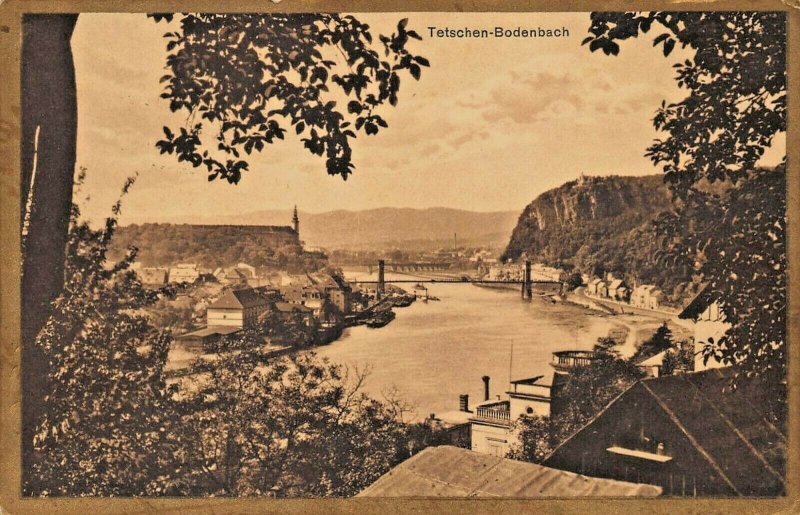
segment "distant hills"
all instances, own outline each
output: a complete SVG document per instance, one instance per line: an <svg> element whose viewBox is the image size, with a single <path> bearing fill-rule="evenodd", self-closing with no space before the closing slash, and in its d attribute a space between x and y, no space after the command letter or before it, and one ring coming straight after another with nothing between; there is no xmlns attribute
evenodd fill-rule
<svg viewBox="0 0 800 515"><path fill-rule="evenodd" d="M300 212L300 236L307 246L328 249L346 248L352 250L380 250L392 248L402 248L410 250L424 250L453 245L455 233L459 245L483 246L492 245L500 247L506 243L519 215L519 211L482 212L445 208L433 208L421 209L388 207L358 211L341 210L319 213ZM289 210L261 210L234 216L197 217L190 220L169 220L180 223L225 225L289 225L293 213Z"/></svg>

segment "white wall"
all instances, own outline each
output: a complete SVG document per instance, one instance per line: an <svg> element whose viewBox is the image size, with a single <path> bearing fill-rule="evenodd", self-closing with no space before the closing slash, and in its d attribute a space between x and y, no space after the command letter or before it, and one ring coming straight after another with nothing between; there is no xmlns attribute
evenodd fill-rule
<svg viewBox="0 0 800 515"><path fill-rule="evenodd" d="M242 328L244 325L243 314L242 310L232 309L209 308L207 311L207 326L230 326Z"/></svg>
<svg viewBox="0 0 800 515"><path fill-rule="evenodd" d="M506 428L480 424L473 422L471 425L471 446L473 451L503 457L505 457L510 448L512 441L512 436Z"/></svg>
<svg viewBox="0 0 800 515"><path fill-rule="evenodd" d="M706 364L703 363L702 350L705 343L711 339L716 342L732 326L724 320L724 315L718 303L713 303L700 315L694 325L694 333L695 371L705 370L711 368L718 368L725 365L713 359L709 360Z"/></svg>

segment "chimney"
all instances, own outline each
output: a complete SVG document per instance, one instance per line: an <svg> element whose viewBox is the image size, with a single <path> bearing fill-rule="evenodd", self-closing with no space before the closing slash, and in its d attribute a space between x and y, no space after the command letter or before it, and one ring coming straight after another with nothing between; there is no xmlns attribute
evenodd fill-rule
<svg viewBox="0 0 800 515"><path fill-rule="evenodd" d="M469 395L467 394L460 394L459 397L459 411L466 412L470 412L469 407Z"/></svg>
<svg viewBox="0 0 800 515"><path fill-rule="evenodd" d="M490 397L490 387L489 389L490 377L488 376L483 376L482 379L484 383L484 401L488 401Z"/></svg>

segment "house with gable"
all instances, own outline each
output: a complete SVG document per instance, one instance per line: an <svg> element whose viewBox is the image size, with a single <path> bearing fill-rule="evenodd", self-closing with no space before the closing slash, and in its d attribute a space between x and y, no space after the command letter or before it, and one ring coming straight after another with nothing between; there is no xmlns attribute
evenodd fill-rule
<svg viewBox="0 0 800 515"><path fill-rule="evenodd" d="M722 306L707 282L690 301L678 315L680 319L692 322L694 349L696 371L724 366L716 360L712 358L704 362L702 351L705 344L709 342L717 342L727 332L731 325L726 319Z"/></svg>
<svg viewBox="0 0 800 515"><path fill-rule="evenodd" d="M251 288L227 290L221 297L209 305L207 309L207 326L231 326L241 328L248 328L253 327L257 324L259 316L269 309L270 301L268 297Z"/></svg>
<svg viewBox="0 0 800 515"><path fill-rule="evenodd" d="M656 485L661 487L665 495L689 496L712 495L735 496L778 496L785 492L787 434L784 421L777 419L776 391L757 378L740 383L735 390L729 386L734 371L728 367L699 372L644 379L631 386L580 429L554 449L542 464L546 466L596 477Z"/></svg>

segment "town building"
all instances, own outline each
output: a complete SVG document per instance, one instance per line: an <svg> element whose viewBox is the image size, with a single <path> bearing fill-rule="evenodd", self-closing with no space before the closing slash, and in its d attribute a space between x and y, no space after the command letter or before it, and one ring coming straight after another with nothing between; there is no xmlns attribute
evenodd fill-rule
<svg viewBox="0 0 800 515"><path fill-rule="evenodd" d="M150 267L146 267L136 270L137 275L142 284L146 288L159 288L165 286L168 281L168 268Z"/></svg>
<svg viewBox="0 0 800 515"><path fill-rule="evenodd" d="M609 497L653 497L661 494L661 488L656 486L589 477L540 465L483 454L452 446L438 446L425 449L393 468L360 493L357 497L435 497L444 498L465 497L520 498L604 496Z"/></svg>
<svg viewBox="0 0 800 515"><path fill-rule="evenodd" d="M169 282L174 283L194 283L200 276L200 272L197 264L185 263L187 264L179 264L169 269Z"/></svg>
<svg viewBox="0 0 800 515"><path fill-rule="evenodd" d="M243 286L249 285L248 284L247 278L244 273L235 267L227 267L225 268L219 267L212 273L218 282L224 285Z"/></svg>
<svg viewBox="0 0 800 515"><path fill-rule="evenodd" d="M351 304L352 300L352 290L349 284L341 277L335 274L321 273L311 276L317 286L322 290L327 301L335 307L343 315L349 313L352 308Z"/></svg>
<svg viewBox="0 0 800 515"><path fill-rule="evenodd" d="M211 345L219 341L222 337L239 332L241 328L234 326L224 326L209 326L184 334L175 337L175 341L176 347L189 352L202 352Z"/></svg>
<svg viewBox="0 0 800 515"><path fill-rule="evenodd" d="M550 386L542 381L543 376L539 376L512 381L510 390L506 392L507 400L490 400L490 380L489 376L484 376L484 402L476 406L474 414L469 419L471 430L471 449L477 452L499 456L505 456L516 442L514 431L514 424L520 416L545 415L549 413L550 396L549 396Z"/></svg>
<svg viewBox="0 0 800 515"><path fill-rule="evenodd" d="M256 279L257 275L256 272L256 268L244 262L240 262L235 265L235 268L241 272L245 276L247 280L251 280Z"/></svg>
<svg viewBox="0 0 800 515"><path fill-rule="evenodd" d="M786 441L785 424L774 416L776 392L757 379L744 380L732 390L730 384L734 372L730 367L692 373L644 379L634 384L552 452L544 462L546 466L598 477L659 485L666 495L727 495L774 496L783 494L785 486L785 463Z"/></svg>
<svg viewBox="0 0 800 515"><path fill-rule="evenodd" d="M662 370L664 361L667 351L665 350L635 364L647 377L660 377L662 374Z"/></svg>
<svg viewBox="0 0 800 515"><path fill-rule="evenodd" d="M647 308L653 310L660 309L664 298L664 293L660 289L656 288L650 292L647 304Z"/></svg>
<svg viewBox="0 0 800 515"><path fill-rule="evenodd" d="M313 320L313 310L301 304L297 304L288 302L276 302L275 305L276 312L286 321L291 321L300 316L306 326L310 326Z"/></svg>
<svg viewBox="0 0 800 515"><path fill-rule="evenodd" d="M639 285L632 290L630 298L630 304L634 307L655 310L660 308L664 297L663 292L654 285Z"/></svg>
<svg viewBox="0 0 800 515"><path fill-rule="evenodd" d="M259 316L269 309L269 299L251 287L237 290L228 290L218 299L207 307L207 326L231 326L240 328L248 328L253 327L257 324Z"/></svg>
<svg viewBox="0 0 800 515"><path fill-rule="evenodd" d="M614 279L610 281L607 290L607 296L612 299L618 301L623 302L627 301L629 294L629 290L623 279Z"/></svg>
<svg viewBox="0 0 800 515"><path fill-rule="evenodd" d="M709 342L717 342L727 332L731 325L726 319L721 305L711 290L709 284L705 284L677 316L681 319L693 321L693 336L695 360L695 366L694 370L699 371L708 368L716 368L724 365L712 357L708 361L704 360L702 352L703 346Z"/></svg>
<svg viewBox="0 0 800 515"><path fill-rule="evenodd" d="M567 279L567 273L563 270L553 267L538 263L531 266L531 276L532 280L562 282Z"/></svg>
<svg viewBox="0 0 800 515"><path fill-rule="evenodd" d="M608 289L606 284L603 280L598 278L593 278L588 284L586 290L587 294L592 296L605 297L607 296Z"/></svg>
<svg viewBox="0 0 800 515"><path fill-rule="evenodd" d="M285 302L306 307L310 309L313 315L318 318L322 317L327 299L325 288L318 285L307 285L293 284L281 288L281 294Z"/></svg>

